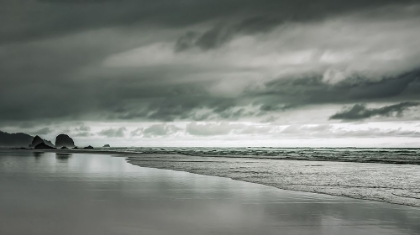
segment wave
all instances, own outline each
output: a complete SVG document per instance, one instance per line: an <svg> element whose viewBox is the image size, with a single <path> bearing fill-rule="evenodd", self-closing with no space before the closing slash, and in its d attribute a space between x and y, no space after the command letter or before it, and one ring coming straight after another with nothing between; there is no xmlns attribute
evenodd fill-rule
<svg viewBox="0 0 420 235"><path fill-rule="evenodd" d="M192 156L208 157L239 158L264 159L293 160L324 161L352 162L369 163L404 164L411 164L420 165L420 149L391 149L377 149L371 148L367 149L357 148L272 148L268 147L250 148L203 148L194 147L188 148L180 148L170 147L166 148L160 147L138 147L133 148L109 148L100 150L125 153L148 154L161 154L168 155L172 154Z"/></svg>

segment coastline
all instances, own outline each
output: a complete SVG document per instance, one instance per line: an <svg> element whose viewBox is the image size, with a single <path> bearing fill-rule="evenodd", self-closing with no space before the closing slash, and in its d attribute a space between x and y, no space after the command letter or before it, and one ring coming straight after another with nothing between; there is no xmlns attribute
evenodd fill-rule
<svg viewBox="0 0 420 235"><path fill-rule="evenodd" d="M299 160L285 159L268 159L217 157L209 157L173 154L147 154L110 150L96 149L94 150L21 150L21 151L44 152L51 152L68 154L75 153L100 154L108 154L115 157L124 157L128 163L142 167L180 171L196 174L221 177L269 186L285 190L314 193L358 199L383 202L420 208L420 166L408 164L390 164L332 161Z"/></svg>
<svg viewBox="0 0 420 235"><path fill-rule="evenodd" d="M0 234L57 234L57 230L63 234L134 234L250 234L278 234L280 229L283 234L377 234L418 234L420 230L418 224L420 213L419 208L310 193L291 191L219 177L206 176L177 171L138 167L127 162L125 158L112 156L108 154L16 151L0 151L0 180L3 191L0 195L0 223Z"/></svg>

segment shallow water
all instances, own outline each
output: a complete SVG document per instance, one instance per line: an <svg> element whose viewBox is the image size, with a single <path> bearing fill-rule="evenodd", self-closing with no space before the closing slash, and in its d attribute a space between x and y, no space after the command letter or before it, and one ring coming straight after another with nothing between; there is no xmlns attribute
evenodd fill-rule
<svg viewBox="0 0 420 235"><path fill-rule="evenodd" d="M321 161L358 162L367 163L408 164L420 165L420 149L416 148L328 148L286 148L264 147L231 148L191 147L187 148L163 147L134 147L132 148L104 148L100 150L109 151L126 152L146 154L178 154L194 156L208 157L239 158L262 159L283 159Z"/></svg>
<svg viewBox="0 0 420 235"><path fill-rule="evenodd" d="M2 151L0 155L0 234L90 234L247 234L394 234L420 234L420 211L416 208L316 194L285 191L265 186L216 177L204 176L181 172L137 167L127 163L124 158L118 158L100 154L74 154L34 153L27 151Z"/></svg>
<svg viewBox="0 0 420 235"><path fill-rule="evenodd" d="M202 157L171 154L126 154L130 163L144 167L182 171L205 175L218 176L265 185L287 190L320 193L336 196L342 196L411 206L420 207L420 165L404 164L390 164L320 161L291 160L219 157Z"/></svg>

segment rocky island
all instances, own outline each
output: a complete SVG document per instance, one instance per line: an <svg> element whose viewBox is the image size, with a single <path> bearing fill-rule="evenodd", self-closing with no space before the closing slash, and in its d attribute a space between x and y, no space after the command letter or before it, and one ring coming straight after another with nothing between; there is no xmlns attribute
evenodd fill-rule
<svg viewBox="0 0 420 235"><path fill-rule="evenodd" d="M66 147L67 148L74 148L75 146L74 142L72 138L66 134L60 134L56 137L55 142L55 146L58 148Z"/></svg>
<svg viewBox="0 0 420 235"><path fill-rule="evenodd" d="M35 149L54 149L54 145L49 141L41 138L40 136L36 135L33 139L31 144L28 146Z"/></svg>

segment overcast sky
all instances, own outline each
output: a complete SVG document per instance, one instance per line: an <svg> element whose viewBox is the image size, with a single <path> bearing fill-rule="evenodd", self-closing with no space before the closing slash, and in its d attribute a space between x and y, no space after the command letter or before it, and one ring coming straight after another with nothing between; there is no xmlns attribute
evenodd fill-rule
<svg viewBox="0 0 420 235"><path fill-rule="evenodd" d="M0 0L0 130L11 132L24 132L52 139L59 133L69 133L79 145L152 146L300 146L420 147L420 2L412 0L161 0Z"/></svg>

